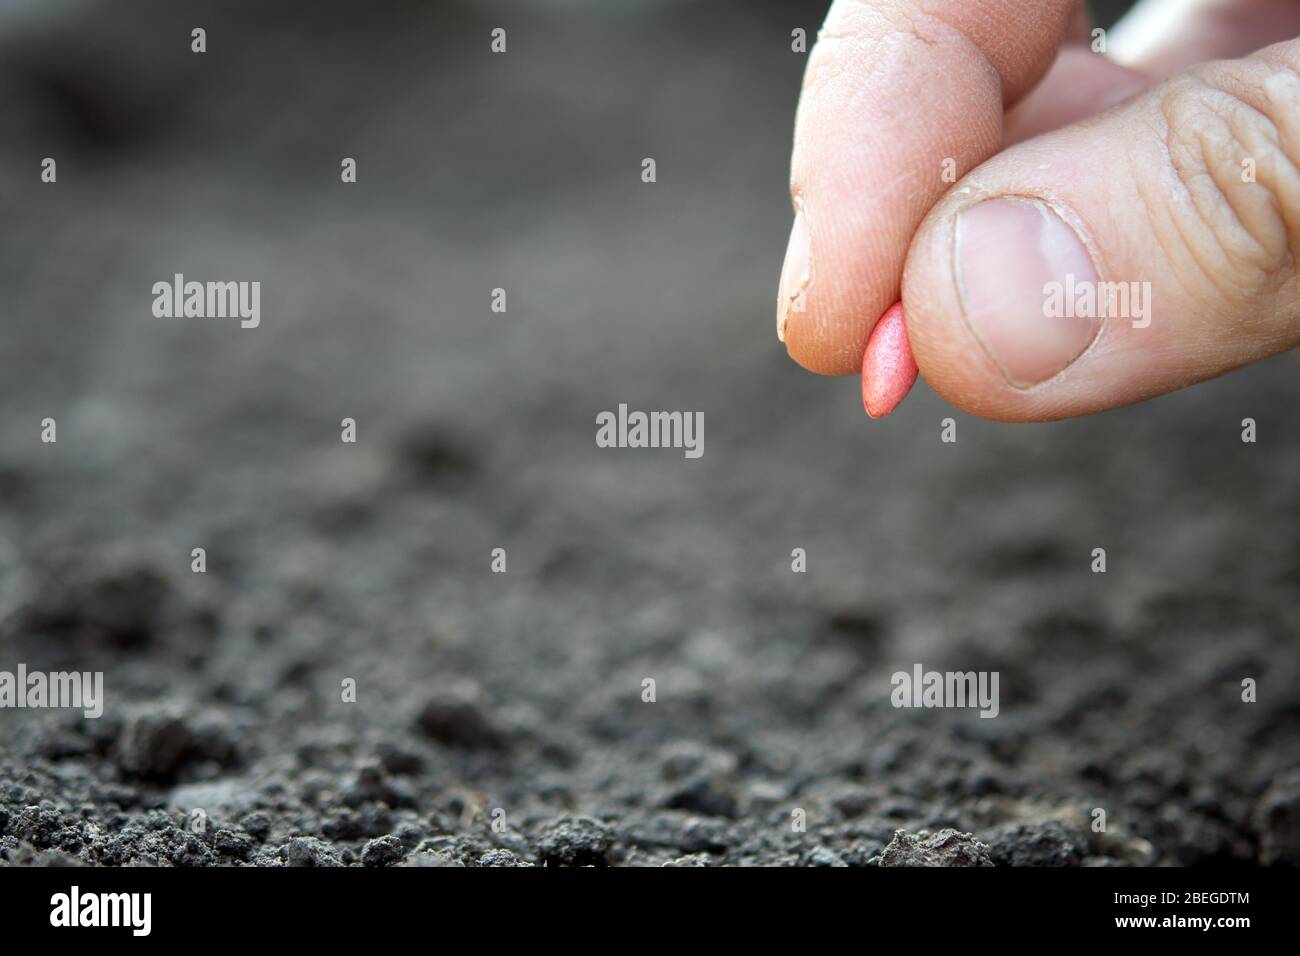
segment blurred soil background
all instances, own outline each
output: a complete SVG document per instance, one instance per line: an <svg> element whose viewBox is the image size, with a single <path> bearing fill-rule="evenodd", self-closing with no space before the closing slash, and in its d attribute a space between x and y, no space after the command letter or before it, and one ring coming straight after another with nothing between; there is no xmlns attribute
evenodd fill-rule
<svg viewBox="0 0 1300 956"><path fill-rule="evenodd" d="M791 363L773 335L775 286L791 218L786 185L792 118L805 58L789 50L793 27L815 35L825 4L705 2L15 4L0 21L0 314L0 669L104 671L106 712L0 710L0 860L18 864L900 864L1300 863L1300 427L1297 362L1289 355L1170 397L1084 420L1026 427L985 423L956 413L923 387L887 422L864 418L855 381L816 379ZM151 285L180 271L190 279L262 281L262 324L153 318ZM704 412L705 455L596 448L594 416L619 406ZM890 674L920 662L928 669L1000 671L1001 714L892 708ZM38 182L42 157L58 158L57 185ZM339 183L342 157L358 159L358 183ZM508 29L508 54L489 53L494 26ZM191 27L206 27L208 53L189 52ZM39 443L39 422L57 419L58 444ZM338 440L343 417L359 423L355 446ZM190 572L191 548L207 549L207 574ZM1108 573L1089 572L1093 548L1107 548ZM494 287L508 290L508 313L488 310ZM1242 418L1257 419L1259 442L1240 442ZM939 442L945 416L957 418L957 444ZM657 159L658 183L640 182L644 156ZM492 549L506 549L508 573L490 573ZM806 549L807 574L791 573L792 549ZM1242 703L1242 679L1258 681L1258 702Z"/></svg>

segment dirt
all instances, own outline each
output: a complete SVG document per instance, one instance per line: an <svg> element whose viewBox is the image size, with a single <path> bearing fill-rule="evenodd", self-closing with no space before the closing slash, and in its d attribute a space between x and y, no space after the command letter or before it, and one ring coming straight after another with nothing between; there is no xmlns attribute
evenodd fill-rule
<svg viewBox="0 0 1300 956"><path fill-rule="evenodd" d="M818 5L593 4L581 14L525 4L211 4L192 14L161 2L92 5L44 24L14 23L0 47L3 348L0 404L0 669L103 671L105 712L0 709L0 859L12 864L173 865L1067 865L1300 863L1300 425L1296 358L1284 356L1179 394L1084 420L1029 427L981 422L956 412L922 386L890 420L869 422L851 380L823 380L797 370L775 340L773 298L790 216L785 192L791 119L805 58L790 51L791 28L817 28ZM262 324L154 317L150 287L180 272L199 279L262 281ZM704 412L705 454L596 447L595 416L619 406ZM925 669L999 672L1000 713L893 707L890 675ZM508 27L508 53L490 53L492 27ZM207 26L208 53L190 52L190 29ZM58 158L57 184L39 181L43 156ZM357 158L358 182L340 182L340 161ZM641 182L642 158L656 158L657 182ZM1244 417L1257 420L1258 442L1241 442ZM507 312L491 311L492 289L508 290ZM57 421L57 443L40 441L43 418ZM356 419L357 442L340 441L342 419Z"/></svg>

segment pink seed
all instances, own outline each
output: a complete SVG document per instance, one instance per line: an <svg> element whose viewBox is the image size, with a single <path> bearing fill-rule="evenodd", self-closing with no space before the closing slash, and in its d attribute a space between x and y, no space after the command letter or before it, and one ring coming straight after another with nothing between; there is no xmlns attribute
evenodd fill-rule
<svg viewBox="0 0 1300 956"><path fill-rule="evenodd" d="M862 375L862 391L864 406L869 416L874 419L882 418L890 414L904 399L914 384L918 375L918 368L910 347L901 301L886 311L871 333L863 358Z"/></svg>

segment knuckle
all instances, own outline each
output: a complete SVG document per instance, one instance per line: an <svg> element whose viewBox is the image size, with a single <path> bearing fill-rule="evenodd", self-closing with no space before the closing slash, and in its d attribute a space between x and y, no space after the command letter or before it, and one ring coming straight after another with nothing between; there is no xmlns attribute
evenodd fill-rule
<svg viewBox="0 0 1300 956"><path fill-rule="evenodd" d="M1228 297L1253 296L1275 291L1293 275L1300 246L1300 74L1286 64L1251 59L1231 64L1213 64L1172 81L1158 100L1165 125L1166 161L1173 178L1173 201L1163 197L1171 212L1167 218L1198 268Z"/></svg>

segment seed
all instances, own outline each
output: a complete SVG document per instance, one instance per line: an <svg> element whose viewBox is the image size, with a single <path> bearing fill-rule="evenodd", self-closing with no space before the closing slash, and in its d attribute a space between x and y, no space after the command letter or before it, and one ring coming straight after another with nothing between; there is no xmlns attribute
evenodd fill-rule
<svg viewBox="0 0 1300 956"><path fill-rule="evenodd" d="M886 311L871 333L863 358L862 375L862 391L864 406L869 416L874 419L882 418L890 414L904 399L914 384L918 375L918 368L909 343L901 301Z"/></svg>

